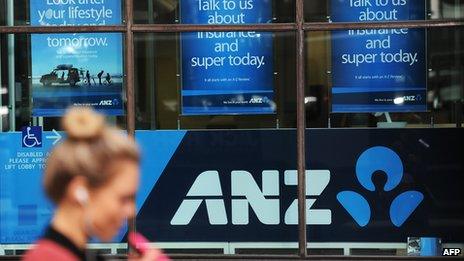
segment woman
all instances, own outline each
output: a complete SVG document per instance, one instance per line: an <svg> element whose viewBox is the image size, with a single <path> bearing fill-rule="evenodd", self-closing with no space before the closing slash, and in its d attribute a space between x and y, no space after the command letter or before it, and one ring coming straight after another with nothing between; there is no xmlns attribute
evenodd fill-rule
<svg viewBox="0 0 464 261"><path fill-rule="evenodd" d="M85 251L87 241L93 236L103 241L110 241L117 233L128 218L134 217L135 211L135 196L139 181L139 151L134 141L115 128L107 126L103 116L98 114L87 108L72 108L63 118L62 125L67 134L67 139L54 148L47 161L43 182L46 194L57 206L52 220L43 238L39 240L35 248L31 250L25 255L24 260L87 260L92 259ZM156 260L161 255L159 251L151 249L142 256L138 260Z"/></svg>

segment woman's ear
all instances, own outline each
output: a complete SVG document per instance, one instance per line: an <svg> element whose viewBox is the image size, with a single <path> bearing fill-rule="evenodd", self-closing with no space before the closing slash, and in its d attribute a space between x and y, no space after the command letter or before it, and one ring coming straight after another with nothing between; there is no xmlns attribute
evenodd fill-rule
<svg viewBox="0 0 464 261"><path fill-rule="evenodd" d="M83 206L87 204L89 197L89 193L87 187L87 182L86 178L80 176L78 177L74 177L69 184L68 191L68 196L78 203Z"/></svg>
<svg viewBox="0 0 464 261"><path fill-rule="evenodd" d="M82 187L77 187L74 193L75 195L76 200L82 205L85 205L88 201L88 193L86 188Z"/></svg>

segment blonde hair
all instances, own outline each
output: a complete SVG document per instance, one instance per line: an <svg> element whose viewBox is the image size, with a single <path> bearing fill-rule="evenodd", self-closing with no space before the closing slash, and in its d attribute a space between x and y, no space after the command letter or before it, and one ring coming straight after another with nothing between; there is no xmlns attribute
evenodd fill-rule
<svg viewBox="0 0 464 261"><path fill-rule="evenodd" d="M122 131L107 125L103 116L93 111L92 109L83 107L76 107L67 111L62 121L62 127L66 132L67 138L53 149L47 161L43 182L46 194L54 203L59 203L63 197L70 181L77 176L82 176L87 179L89 187L94 188L101 186L110 179L109 167L116 161L126 159L134 161L138 163L140 158L139 151L134 141L126 135L124 135Z"/></svg>

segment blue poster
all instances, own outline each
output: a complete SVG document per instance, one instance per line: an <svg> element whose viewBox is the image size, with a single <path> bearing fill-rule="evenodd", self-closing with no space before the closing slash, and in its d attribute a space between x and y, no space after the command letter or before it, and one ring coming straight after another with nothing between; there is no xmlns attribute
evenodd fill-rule
<svg viewBox="0 0 464 261"><path fill-rule="evenodd" d="M235 114L271 114L276 112L276 106L274 100L273 49L273 33L251 32L204 32L182 33L181 47L182 57L182 115ZM218 0L202 1L182 0L181 5L181 20L183 24L243 24L268 23L272 22L272 0L234 0L222 1Z"/></svg>
<svg viewBox="0 0 464 261"><path fill-rule="evenodd" d="M32 116L61 116L68 106L90 106L108 115L124 115L122 90L123 80L122 37L120 33L69 33L67 34L35 34L31 35L32 85ZM30 2L30 9L31 25L50 26L95 25L112 25L121 24L121 1L95 1L81 0L65 1L35 0Z"/></svg>
<svg viewBox="0 0 464 261"><path fill-rule="evenodd" d="M332 32L332 112L400 112L427 111L426 102L426 37L425 29L397 29L361 29ZM425 19L425 1L421 0L333 0L331 8L331 21L336 22L367 22L390 21L421 20Z"/></svg>
<svg viewBox="0 0 464 261"><path fill-rule="evenodd" d="M46 198L42 188L42 173L45 167L45 162L49 154L50 149L62 136L57 132L42 132L42 128L37 126L28 126L22 128L22 132L0 133L0 142L2 145L0 149L0 200L1 204L0 225L0 244L32 243L40 236L53 215L53 205Z"/></svg>

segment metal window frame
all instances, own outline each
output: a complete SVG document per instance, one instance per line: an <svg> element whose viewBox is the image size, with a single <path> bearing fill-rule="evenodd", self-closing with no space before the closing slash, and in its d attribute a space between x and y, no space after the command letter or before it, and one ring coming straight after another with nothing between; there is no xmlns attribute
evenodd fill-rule
<svg viewBox="0 0 464 261"><path fill-rule="evenodd" d="M406 28L430 28L453 27L464 27L464 20L449 19L443 20L397 21L365 23L361 22L336 23L326 22L314 22L304 23L304 0L295 0L295 21L291 23L261 24L231 25L204 25L182 24L134 24L133 0L124 0L125 9L124 24L107 26L78 26L56 27L34 26L0 26L0 35L27 33L33 34L54 33L106 32L124 33L124 64L126 80L127 113L126 122L129 135L135 136L135 108L134 61L134 33L174 33L200 31L260 31L283 32L294 32L296 36L295 50L296 58L296 67L297 135L297 148L298 192L299 247L298 256L302 258L307 257L306 219L305 198L305 153L305 137L306 121L304 104L305 66L304 44L306 32L317 31L328 31L354 29ZM135 229L135 219L130 222L130 229Z"/></svg>

